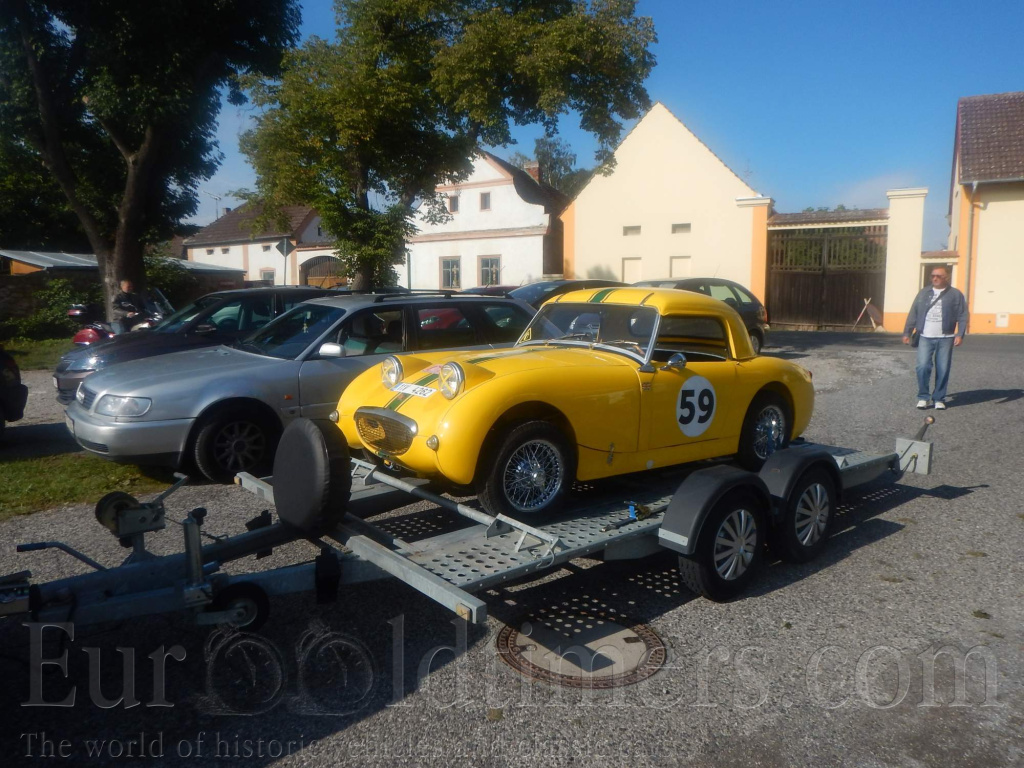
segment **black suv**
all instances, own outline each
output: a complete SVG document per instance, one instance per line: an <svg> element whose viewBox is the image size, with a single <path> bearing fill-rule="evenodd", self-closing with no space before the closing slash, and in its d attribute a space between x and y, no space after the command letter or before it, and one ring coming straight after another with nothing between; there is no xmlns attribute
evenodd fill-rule
<svg viewBox="0 0 1024 768"><path fill-rule="evenodd" d="M740 315L749 332L755 353L759 354L765 343L770 328L766 309L761 302L742 286L732 281L718 278L670 278L639 281L633 285L640 287L668 288L698 292L725 302L734 308Z"/></svg>
<svg viewBox="0 0 1024 768"><path fill-rule="evenodd" d="M181 310L167 317L153 328L115 336L111 340L71 351L61 358L56 368L54 378L58 401L65 405L72 401L82 380L94 372L113 364L167 353L231 343L260 328L279 315L306 300L340 293L334 290L300 286L296 287L261 287L223 291L205 295Z"/></svg>

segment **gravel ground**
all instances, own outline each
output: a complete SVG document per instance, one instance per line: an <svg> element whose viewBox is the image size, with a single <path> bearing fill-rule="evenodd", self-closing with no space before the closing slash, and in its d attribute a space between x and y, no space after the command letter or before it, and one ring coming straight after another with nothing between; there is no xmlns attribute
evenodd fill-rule
<svg viewBox="0 0 1024 768"><path fill-rule="evenodd" d="M1021 765L1024 704L1022 693L1024 493L1020 458L1024 445L1024 339L972 337L955 353L949 407L928 433L935 446L932 476L908 476L899 486L877 487L846 501L831 544L820 560L800 567L772 562L749 595L726 605L695 598L680 583L670 556L620 564L581 560L540 580L485 594L491 615L486 626L466 628L449 613L394 580L346 588L336 605L318 606L311 595L272 602L272 619L249 645L171 616L82 629L67 646L67 680L56 665L43 668L42 700L60 702L77 685L74 706L25 707L32 694L29 629L15 621L0 622L0 709L7 721L0 735L0 755L30 764L48 739L56 751L94 764L113 764L140 750L169 766L219 754L259 765L464 764L771 766L844 764L862 766ZM914 408L913 356L890 335L777 333L767 351L811 368L819 394L809 440L886 453L897 435L912 436L923 418ZM666 668L637 686L607 691L576 691L527 682L498 660L494 643L500 628L542 608L606 610L653 627L670 649ZM16 542L61 539L111 566L126 554L93 520L90 505L75 505L0 524L0 574L30 568L38 582L82 572L86 567L57 552L14 554ZM179 519L195 505L210 509L207 530L230 534L266 505L237 487L186 487L168 500L168 516ZM61 450L60 420L48 374L29 372L29 416L9 429L42 451ZM120 696L123 654L134 648L135 706L97 704ZM240 570L281 566L313 551L296 543L263 560L233 564ZM184 660L167 659L164 707L154 694L152 659L177 644ZM412 513L408 526L430 527L438 517L426 504L390 514ZM150 540L157 553L180 548L176 526ZM61 656L52 628L42 656ZM255 715L259 699L276 705ZM101 741L103 757L88 757Z"/></svg>

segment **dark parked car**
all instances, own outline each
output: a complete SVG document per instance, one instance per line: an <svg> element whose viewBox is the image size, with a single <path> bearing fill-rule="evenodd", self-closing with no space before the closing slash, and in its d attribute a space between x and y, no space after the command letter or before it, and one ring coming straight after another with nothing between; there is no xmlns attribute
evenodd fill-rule
<svg viewBox="0 0 1024 768"><path fill-rule="evenodd" d="M670 288L701 293L723 301L736 309L742 318L749 332L755 353L759 354L766 340L770 328L766 309L763 304L744 287L732 281L718 278L698 278L670 278L639 281L633 285L643 287Z"/></svg>
<svg viewBox="0 0 1024 768"><path fill-rule="evenodd" d="M24 415L24 410L27 400L27 387L21 383L20 371L13 357L0 348L0 437L2 437L7 422L19 421Z"/></svg>
<svg viewBox="0 0 1024 768"><path fill-rule="evenodd" d="M546 301L556 296L571 291L607 287L623 287L629 284L615 281L599 279L563 279L537 282L519 287L509 293L510 297L523 301L538 309Z"/></svg>
<svg viewBox="0 0 1024 768"><path fill-rule="evenodd" d="M328 289L309 287L260 287L207 294L181 310L169 316L153 328L116 336L108 341L71 351L61 358L56 368L54 378L58 401L66 405L72 401L81 381L96 371L116 363L185 350L231 343L261 327L284 312L309 299L339 293Z"/></svg>
<svg viewBox="0 0 1024 768"><path fill-rule="evenodd" d="M480 286L466 289L461 292L473 295L508 296L514 290L520 286L509 285L511 286L487 285L489 286Z"/></svg>

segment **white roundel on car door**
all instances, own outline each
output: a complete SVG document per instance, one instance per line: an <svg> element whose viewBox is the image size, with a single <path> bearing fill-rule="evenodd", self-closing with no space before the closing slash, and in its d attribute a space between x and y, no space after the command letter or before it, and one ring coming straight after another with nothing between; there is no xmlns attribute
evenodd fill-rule
<svg viewBox="0 0 1024 768"><path fill-rule="evenodd" d="M702 434L713 421L717 404L717 399L714 387L710 381L700 376L692 376L682 384L677 401L677 421L682 432L688 437L696 437Z"/></svg>

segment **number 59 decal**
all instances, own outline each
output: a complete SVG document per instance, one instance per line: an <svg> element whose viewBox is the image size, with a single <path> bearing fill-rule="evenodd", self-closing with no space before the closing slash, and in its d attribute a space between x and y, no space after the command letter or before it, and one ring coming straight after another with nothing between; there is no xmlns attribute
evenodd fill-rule
<svg viewBox="0 0 1024 768"><path fill-rule="evenodd" d="M713 386L709 380L699 376L693 376L682 384L677 402L677 420L682 433L689 437L695 437L701 435L708 427L712 423L716 407L716 394Z"/></svg>

